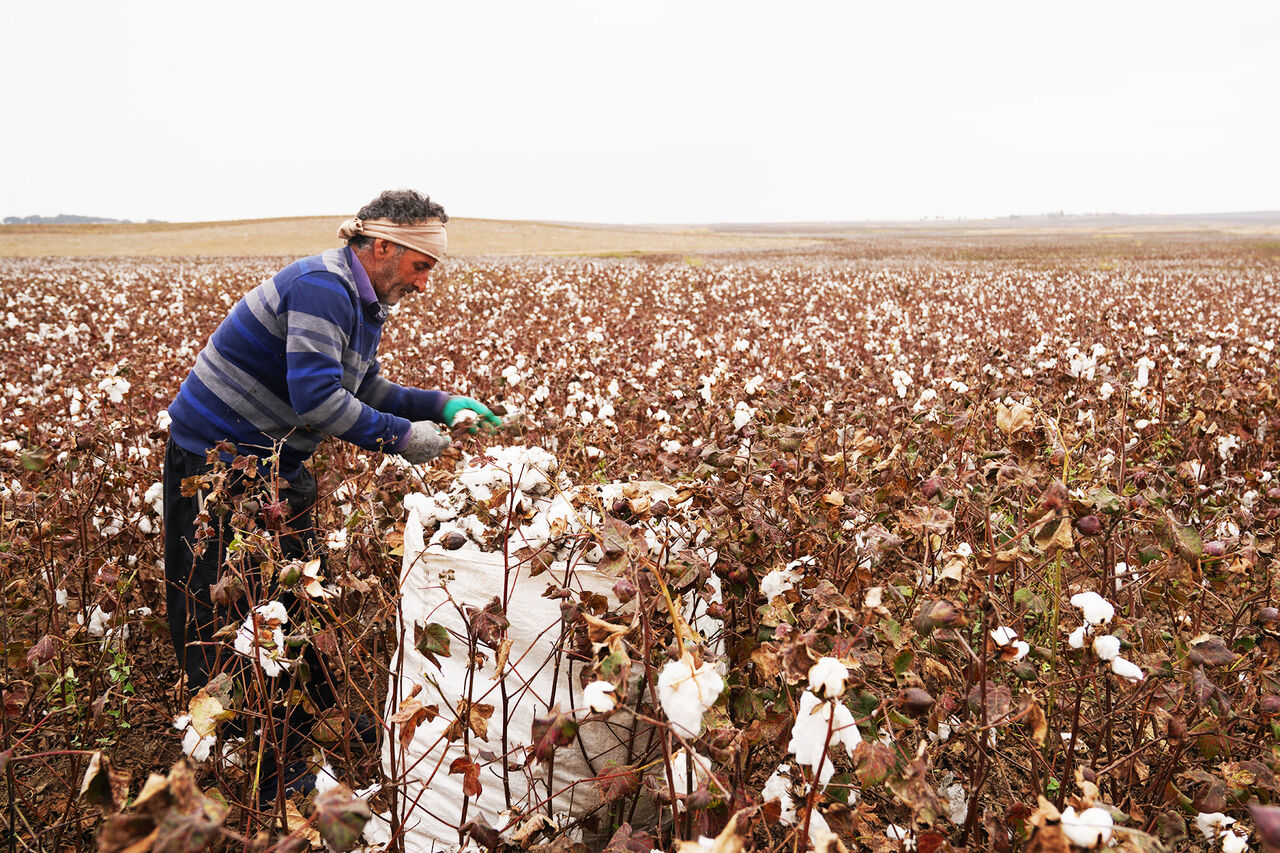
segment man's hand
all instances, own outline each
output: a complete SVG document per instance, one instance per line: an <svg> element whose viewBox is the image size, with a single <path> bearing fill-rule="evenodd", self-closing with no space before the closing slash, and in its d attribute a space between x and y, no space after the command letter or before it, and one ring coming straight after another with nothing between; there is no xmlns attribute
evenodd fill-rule
<svg viewBox="0 0 1280 853"><path fill-rule="evenodd" d="M474 399L462 396L452 396L445 404L443 410L443 420L446 425L452 425L456 416L462 411L467 410L477 413L482 424L487 427L494 427L501 426L502 422L488 407ZM470 431L475 432L474 428Z"/></svg>
<svg viewBox="0 0 1280 853"><path fill-rule="evenodd" d="M429 421L411 422L411 430L407 446L399 454L412 464L420 464L428 462L438 457L445 448L449 447L452 442L449 436L442 434L439 428L433 423Z"/></svg>

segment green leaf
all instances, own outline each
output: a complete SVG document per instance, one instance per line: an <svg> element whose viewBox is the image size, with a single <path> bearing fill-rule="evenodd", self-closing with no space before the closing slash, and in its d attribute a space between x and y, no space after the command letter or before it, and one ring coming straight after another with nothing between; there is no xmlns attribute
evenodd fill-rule
<svg viewBox="0 0 1280 853"><path fill-rule="evenodd" d="M450 653L450 635L444 626L434 623L429 623L424 626L415 625L415 649L439 668L440 663L436 656L448 657Z"/></svg>
<svg viewBox="0 0 1280 853"><path fill-rule="evenodd" d="M893 661L893 669L896 675L902 676L912 668L915 658L915 654L913 650L908 647L904 649L896 655Z"/></svg>
<svg viewBox="0 0 1280 853"><path fill-rule="evenodd" d="M1096 511L1112 514L1116 514L1122 511L1122 505L1119 496L1112 492L1106 486L1102 486L1090 496L1090 502Z"/></svg>

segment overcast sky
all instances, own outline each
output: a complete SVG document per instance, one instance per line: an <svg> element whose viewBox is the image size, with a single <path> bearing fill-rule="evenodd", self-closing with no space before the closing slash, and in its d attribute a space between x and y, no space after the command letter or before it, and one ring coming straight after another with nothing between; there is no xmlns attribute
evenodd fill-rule
<svg viewBox="0 0 1280 853"><path fill-rule="evenodd" d="M0 136L0 216L69 213L136 219L197 220L350 213L383 188L406 186L426 191L457 216L613 222L700 222L896 219L1068 212L1178 213L1280 209L1280 46L1280 4L1273 2L810 2L590 1L382 2L77 2L0 0L5 121Z"/></svg>

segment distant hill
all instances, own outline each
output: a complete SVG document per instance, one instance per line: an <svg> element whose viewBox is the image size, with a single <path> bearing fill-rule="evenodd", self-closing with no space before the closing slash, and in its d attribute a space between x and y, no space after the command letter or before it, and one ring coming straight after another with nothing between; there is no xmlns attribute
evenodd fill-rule
<svg viewBox="0 0 1280 853"><path fill-rule="evenodd" d="M124 224L129 223L133 221L99 217L68 214L59 214L55 216L43 216L35 215L23 217L8 216L3 219L3 225L56 225L79 224ZM160 220L146 220L150 222L157 222Z"/></svg>

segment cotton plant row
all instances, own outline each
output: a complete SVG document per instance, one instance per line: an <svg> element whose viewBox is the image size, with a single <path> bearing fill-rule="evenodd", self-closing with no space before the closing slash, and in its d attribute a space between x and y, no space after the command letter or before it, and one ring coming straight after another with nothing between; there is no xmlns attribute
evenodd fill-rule
<svg viewBox="0 0 1280 853"><path fill-rule="evenodd" d="M625 493L562 488L561 470L574 482L693 479L727 500L712 532L735 531L722 568L739 615L780 597L799 619L814 581L839 570L852 596L880 587L886 614L857 615L880 662L856 670L843 702L869 741L877 728L854 710L866 694L892 697L888 619L907 628L897 639L919 654L913 672L940 679L909 626L922 596L956 598L991 571L1002 615L965 633L975 655L989 656L990 678L1019 698L1044 687L1046 662L1034 645L1048 635L1005 592L1012 581L1042 578L1046 559L1032 546L1002 564L1047 477L1066 476L1072 523L1104 482L1118 495L1115 509L1093 509L1062 553L1064 599L1087 590L1144 620L1102 619L1082 603L1063 610L1064 662L1105 676L1119 703L1164 690L1159 626L1181 647L1193 631L1219 632L1237 655L1256 639L1253 598L1238 618L1226 618L1221 576L1252 584L1274 533L1274 389L1280 302L1273 262L1188 255L1103 270L1086 259L1027 263L844 257L817 253L765 260L719 257L698 268L678 262L453 259L440 277L443 290L396 311L382 348L382 371L396 381L472 394L504 409L511 427L496 443L553 449L560 462L537 487L511 472L459 482L485 449L463 438L464 465L425 477L378 456L325 445L319 479L378 480L374 490L325 493L320 516L331 565L375 563L407 484L415 484L437 548L542 545L551 556L598 556L585 534ZM129 615L154 601L159 522L155 486L166 431L161 412L216 322L235 298L279 266L275 258L234 261L0 262L0 320L10 333L0 349L0 502L23 536L48 518L58 576L27 585L69 629L68 655L135 654L157 641ZM708 733L743 694L743 661L672 649L673 692L695 686L699 702L657 715L696 760L695 779L675 778L677 794L725 772ZM976 733L963 688L928 681L939 704L926 723L896 731L903 756L924 742L936 790L949 773L968 786L972 748L982 739L1009 768L1017 798L1035 801L1019 771L1020 739L1007 725ZM827 765L849 766L836 709L798 672L775 756L788 767L770 786L790 791L798 816L828 768L812 766L796 713L812 694L811 722L828 718ZM280 650L269 619L227 635L227 652L251 667L293 674L295 650ZM907 840L924 831L882 786L856 792L879 834ZM1263 663L1204 673L1246 716L1266 689ZM1154 532L1171 524L1195 528L1204 552L1189 564ZM622 699L607 681L584 685L577 714L606 713ZM970 489L1007 479L1011 495L975 524ZM1091 723L1074 740L1075 755L1115 761L1128 745L1108 753ZM1031 412L1030 426L1008 434L990 425L997 402ZM1196 570L1207 592L1188 603L1185 578L1169 587L1168 616L1151 596ZM675 548L690 533L672 521L655 527L652 546ZM1077 688L1059 673L1055 734ZM70 586L84 634L54 592ZM792 433L816 444L765 456ZM93 579L101 557L118 567L119 582ZM976 794L982 807L1009 804L989 786ZM1072 748L1054 736L1044 749L1051 762ZM739 566L737 548L776 551ZM1052 422L1063 459L1041 441ZM1188 754L1183 760L1216 775L1218 765ZM940 514L901 521L926 502ZM912 534L907 526L939 524L938 533ZM316 576L316 603L333 586ZM706 708L714 674L724 685ZM1086 694L1087 720L1102 707ZM858 430L875 450L855 450ZM1205 843L1238 843L1217 833ZM1075 801L1081 819L1093 804Z"/></svg>

